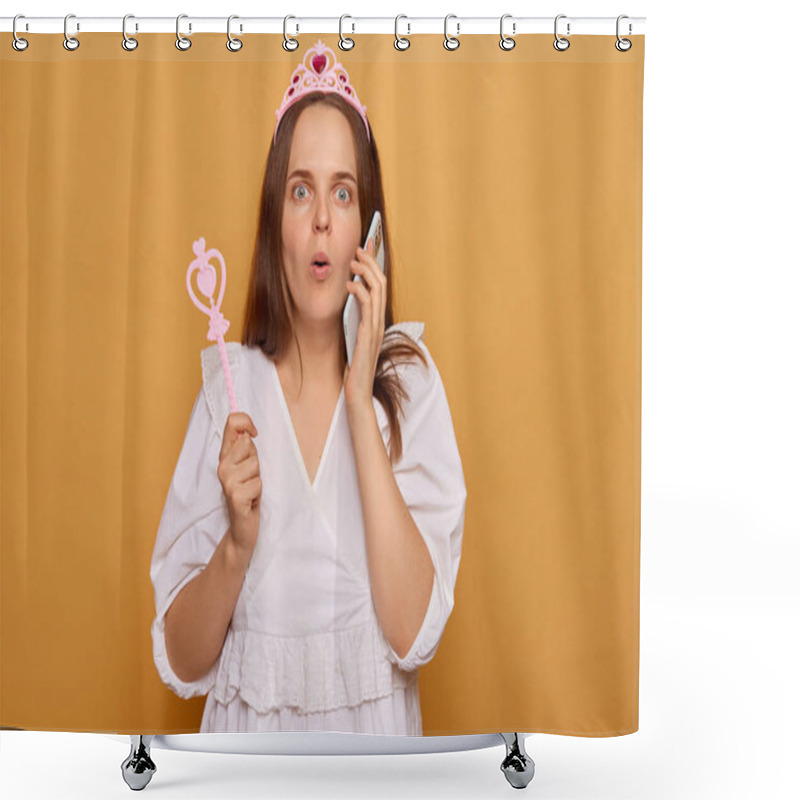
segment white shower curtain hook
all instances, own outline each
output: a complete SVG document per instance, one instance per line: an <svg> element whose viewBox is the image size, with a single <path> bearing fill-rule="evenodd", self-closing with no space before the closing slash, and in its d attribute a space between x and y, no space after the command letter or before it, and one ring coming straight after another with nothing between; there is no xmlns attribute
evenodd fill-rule
<svg viewBox="0 0 800 800"><path fill-rule="evenodd" d="M556 15L554 26L555 39L554 44L555 49L562 52L568 49L570 45L569 40L560 36L558 32L558 21L563 18L567 19L567 15L563 14ZM567 31L566 35L570 36L570 23L567 21Z"/></svg>
<svg viewBox="0 0 800 800"><path fill-rule="evenodd" d="M13 33L12 47L19 52L26 50L29 44L27 40L18 36L16 30L17 20L21 18L26 18L21 13L14 16L12 24L12 35Z"/></svg>
<svg viewBox="0 0 800 800"><path fill-rule="evenodd" d="M500 40L499 44L500 48L506 51L512 50L514 48L516 43L514 39L504 34L504 22L507 18L511 18L513 14L503 14L500 20ZM512 34L515 34L515 23L512 21Z"/></svg>
<svg viewBox="0 0 800 800"><path fill-rule="evenodd" d="M231 20L241 18L237 15L229 15L227 22L227 38L226 47L231 52L237 52L243 48L243 40L231 36Z"/></svg>
<svg viewBox="0 0 800 800"><path fill-rule="evenodd" d="M445 17L444 24L444 39L443 46L449 51L455 51L460 45L460 41L457 37L460 31L460 23L457 21L456 28L456 37L450 37L447 30L448 22L450 18L457 18L457 14L449 14Z"/></svg>
<svg viewBox="0 0 800 800"><path fill-rule="evenodd" d="M287 23L289 19L295 19L297 18L291 15L286 15L284 19L283 29L284 41L282 45L285 50L292 52L296 50L299 46L299 41L296 39L288 35L287 30ZM299 26L297 26L298 32L299 30Z"/></svg>
<svg viewBox="0 0 800 800"><path fill-rule="evenodd" d="M76 50L80 44L79 40L75 37L68 36L68 22L69 18L75 18L76 14L70 13L65 16L64 21L64 40L63 44L64 48L70 51ZM79 24L77 24L76 32L79 31Z"/></svg>
<svg viewBox="0 0 800 800"><path fill-rule="evenodd" d="M406 15L402 14L395 17L395 40L394 45L397 50L404 51L408 49L411 45L410 39L399 36L398 29L398 23L401 18L407 19ZM408 30L408 34L410 34L410 23L407 23Z"/></svg>
<svg viewBox="0 0 800 800"><path fill-rule="evenodd" d="M188 14L178 14L176 21L176 48L182 51L186 51L191 47L192 43L189 38L182 36L180 29L180 22L182 18L188 18ZM191 34L191 23L189 23L189 31Z"/></svg>
<svg viewBox="0 0 800 800"><path fill-rule="evenodd" d="M126 30L126 26L128 18L135 18L133 14L127 14L123 17L122 26L122 31L123 39L121 45L126 51L134 51L138 46L138 40L134 37L128 37ZM136 28L138 31L138 24Z"/></svg>
<svg viewBox="0 0 800 800"><path fill-rule="evenodd" d="M616 26L616 34L617 40L615 43L615 47L621 52L626 52L632 48L632 42L628 39L620 37L620 20L630 18L626 15L621 15L617 17ZM629 23L629 35L631 32L631 27Z"/></svg>
<svg viewBox="0 0 800 800"><path fill-rule="evenodd" d="M355 45L354 39L348 37L344 37L343 32L343 21L346 19L354 19L348 14L343 14L339 20L339 46L341 50L347 51L352 50ZM353 23L352 32L355 32L355 23Z"/></svg>

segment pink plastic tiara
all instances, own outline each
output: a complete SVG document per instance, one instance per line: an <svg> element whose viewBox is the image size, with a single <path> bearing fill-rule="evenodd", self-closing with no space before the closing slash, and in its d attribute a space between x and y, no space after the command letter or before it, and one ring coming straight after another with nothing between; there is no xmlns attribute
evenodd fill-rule
<svg viewBox="0 0 800 800"><path fill-rule="evenodd" d="M277 121L273 138L273 143L276 139L278 126L286 110L295 102L305 95L315 91L336 92L359 112L364 122L368 137L370 137L369 127L366 116L366 107L361 104L355 91L351 84L346 69L337 61L335 53L320 40L305 53L303 61L293 72L281 106L276 112Z"/></svg>

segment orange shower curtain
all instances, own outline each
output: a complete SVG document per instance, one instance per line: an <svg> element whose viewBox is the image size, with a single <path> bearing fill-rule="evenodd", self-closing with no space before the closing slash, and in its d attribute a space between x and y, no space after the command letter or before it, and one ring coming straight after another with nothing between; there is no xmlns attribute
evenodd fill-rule
<svg viewBox="0 0 800 800"><path fill-rule="evenodd" d="M60 35L31 35L28 51L18 54L0 33L0 226L0 726L35 730L173 733L199 730L203 699L181 700L161 684L153 663L150 627L154 612L149 567L161 510L201 380L200 359L208 324L185 295L191 242L202 234L226 256L229 281L222 310L230 320L229 343L240 334L263 168L280 100L294 66L318 38L336 51L366 105L381 155L394 260L397 320L420 320L447 392L468 491L462 554L452 614L435 657L419 674L425 735L518 731L606 737L638 730L640 480L642 111L644 36L633 36L629 53L614 49L615 36L572 36L568 51L556 52L551 35L518 36L515 50L503 52L495 35L463 37L458 51L447 52L440 36L416 35L406 53L395 50L392 35L358 35L353 51L341 53L332 35L302 34L297 52L285 53L278 35L250 36L240 54L226 51L224 34L194 34L191 50L178 52L173 34L147 34L133 53L121 49L118 34L86 34L78 51L66 52Z"/></svg>

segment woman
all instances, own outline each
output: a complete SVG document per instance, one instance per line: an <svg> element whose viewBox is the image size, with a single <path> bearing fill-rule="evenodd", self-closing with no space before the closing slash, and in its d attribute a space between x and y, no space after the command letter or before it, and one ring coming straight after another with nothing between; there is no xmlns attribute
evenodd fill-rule
<svg viewBox="0 0 800 800"><path fill-rule="evenodd" d="M268 158L241 344L227 344L237 399L246 412L228 413L226 388L216 344L202 352L203 377L161 519L151 567L156 609L152 630L155 662L162 680L182 698L208 693L200 732L296 730L422 735L416 668L432 659L452 608L463 532L466 491L445 390L422 336L422 323L393 324L391 260L378 153L368 120L343 67L320 40L294 72L280 109ZM342 318L346 298L354 293L363 312L352 365L347 364ZM386 255L383 275L372 252L359 248L375 209L382 213Z"/></svg>

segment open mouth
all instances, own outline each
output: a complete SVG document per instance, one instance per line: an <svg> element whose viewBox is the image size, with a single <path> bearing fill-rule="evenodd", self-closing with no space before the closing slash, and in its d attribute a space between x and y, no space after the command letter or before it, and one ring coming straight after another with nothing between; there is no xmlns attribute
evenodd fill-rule
<svg viewBox="0 0 800 800"><path fill-rule="evenodd" d="M318 251L313 255L312 260L312 265L316 267L320 267L330 266L330 259L325 251Z"/></svg>
<svg viewBox="0 0 800 800"><path fill-rule="evenodd" d="M328 277L331 271L331 265L327 262L317 261L313 261L310 266L310 270L312 277L316 280L323 280Z"/></svg>
<svg viewBox="0 0 800 800"><path fill-rule="evenodd" d="M314 253L309 267L312 278L318 281L326 280L331 271L331 266L328 254L321 250Z"/></svg>

